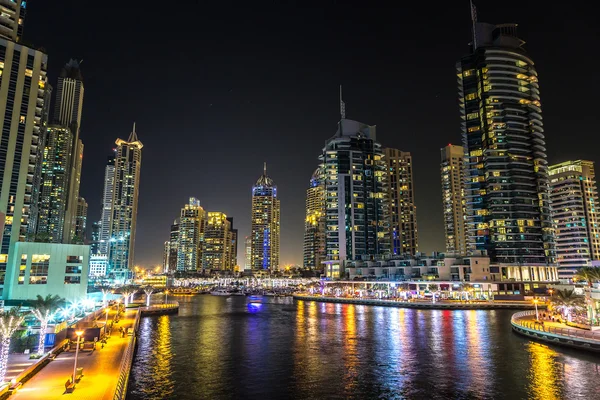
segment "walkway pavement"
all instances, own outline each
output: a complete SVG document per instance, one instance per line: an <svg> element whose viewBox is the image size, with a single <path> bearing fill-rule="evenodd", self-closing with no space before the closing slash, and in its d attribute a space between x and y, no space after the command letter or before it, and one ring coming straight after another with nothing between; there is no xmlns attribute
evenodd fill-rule
<svg viewBox="0 0 600 400"><path fill-rule="evenodd" d="M532 328L552 333L574 337L579 337L587 339L592 339L600 341L600 331L593 331L570 326L564 323L556 322L547 319L543 320L540 315L540 323L536 323L535 314L518 318L518 321L528 323ZM543 326L541 323L543 321Z"/></svg>
<svg viewBox="0 0 600 400"><path fill-rule="evenodd" d="M26 369L33 364L39 360L37 359L30 359L30 354L17 353L9 354L7 372L5 380L9 381L17 376Z"/></svg>
<svg viewBox="0 0 600 400"><path fill-rule="evenodd" d="M103 350L99 342L95 351L80 351L78 356L77 367L83 367L83 376L72 393L67 395L69 400L92 400L111 399L119 376L119 369L122 355L131 336L120 337L119 326L132 328L137 309L129 309L121 318L118 324L114 324L112 334ZM11 396L11 400L36 400L40 399L51 400L64 399L65 389L65 382L72 376L74 364L75 350L67 352L63 352L47 365L30 380L25 383L15 395ZM114 317L114 311L109 316L109 321Z"/></svg>

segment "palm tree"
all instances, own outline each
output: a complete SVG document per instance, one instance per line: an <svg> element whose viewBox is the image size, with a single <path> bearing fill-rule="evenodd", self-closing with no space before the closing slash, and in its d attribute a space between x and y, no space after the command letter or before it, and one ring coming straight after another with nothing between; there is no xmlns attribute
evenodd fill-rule
<svg viewBox="0 0 600 400"><path fill-rule="evenodd" d="M110 286L108 285L103 284L103 285L98 286L102 293L103 301L103 307L106 307L107 305L107 295L112 291Z"/></svg>
<svg viewBox="0 0 600 400"><path fill-rule="evenodd" d="M132 296L136 291L136 288L132 286L123 286L121 289L121 293L124 297L124 304L126 308L129 304L129 300L131 295Z"/></svg>
<svg viewBox="0 0 600 400"><path fill-rule="evenodd" d="M14 308L9 311L4 311L0 312L0 384L4 383L5 376L6 376L8 360L9 350L11 339L16 330L20 327L24 320L24 316L20 312L19 308Z"/></svg>
<svg viewBox="0 0 600 400"><path fill-rule="evenodd" d="M150 305L150 297L154 290L155 289L151 286L146 286L144 289L144 291L146 295L146 306L149 307Z"/></svg>
<svg viewBox="0 0 600 400"><path fill-rule="evenodd" d="M34 302L32 312L39 321L41 326L40 331L38 350L38 355L43 355L45 348L45 336L48 324L53 319L56 312L59 307L63 303L64 299L57 295L53 296L49 294L44 299L41 295L37 295L37 298Z"/></svg>
<svg viewBox="0 0 600 400"><path fill-rule="evenodd" d="M594 282L600 281L600 269L595 267L582 267L577 273L574 278L575 281L585 281L587 284L587 288L585 293L586 303L588 307L588 318L593 322L596 318L596 310L593 301L591 297L591 291Z"/></svg>
<svg viewBox="0 0 600 400"><path fill-rule="evenodd" d="M574 290L565 289L563 290L557 289L553 296L552 296L550 300L554 308L563 310L570 322L571 311L576 308L583 306L583 299L580 297L574 294Z"/></svg>

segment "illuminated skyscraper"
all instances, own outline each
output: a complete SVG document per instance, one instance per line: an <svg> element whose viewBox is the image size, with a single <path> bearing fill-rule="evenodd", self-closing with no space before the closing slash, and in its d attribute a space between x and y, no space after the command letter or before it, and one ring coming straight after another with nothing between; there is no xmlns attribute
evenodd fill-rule
<svg viewBox="0 0 600 400"><path fill-rule="evenodd" d="M386 192L388 197L390 225L390 252L394 255L410 255L414 256L418 251L418 236L416 212L416 207L414 197L414 191L413 168L412 157L410 153L390 148L385 148L385 157L387 176L387 188Z"/></svg>
<svg viewBox="0 0 600 400"><path fill-rule="evenodd" d="M100 254L99 251L100 239L100 234L101 222L97 221L92 223L91 233L90 250L91 254L94 255Z"/></svg>
<svg viewBox="0 0 600 400"><path fill-rule="evenodd" d="M442 196L446 246L446 252L449 254L463 256L467 254L467 235L465 223L465 210L466 202L464 198L464 150L462 146L453 145L449 145L441 149L441 176Z"/></svg>
<svg viewBox="0 0 600 400"><path fill-rule="evenodd" d="M4 283L10 248L17 242L27 240L28 235L35 232L35 217L34 209L37 205L34 201L39 188L34 188L34 184L39 181L36 172L41 165L41 157L43 144L44 114L47 80L46 74L47 56L42 51L32 49L15 42L19 37L22 26L22 13L25 9L14 2L2 2L2 7L13 11L10 16L2 15L0 22L6 22L0 32L0 212L5 213L5 223L0 240L0 284Z"/></svg>
<svg viewBox="0 0 600 400"><path fill-rule="evenodd" d="M72 243L77 244L85 244L86 235L87 215L88 205L83 197L79 197L78 202L75 219L75 223L74 238L72 239Z"/></svg>
<svg viewBox="0 0 600 400"><path fill-rule="evenodd" d="M598 210L596 209L598 202L598 195L593 161L578 160L564 162L549 167L550 182L551 190L550 201L553 219L556 231L556 249L559 279L571 279L581 267L592 266L592 261L600 260L600 231Z"/></svg>
<svg viewBox="0 0 600 400"><path fill-rule="evenodd" d="M517 28L515 24L493 25L474 21L474 31L471 54L464 57L457 65L459 97L462 125L466 175L465 196L467 212L468 252L487 250L492 262L513 264L532 265L554 262L553 233L549 204L549 187L545 144L538 78L534 64L523 48L524 42L517 35Z"/></svg>
<svg viewBox="0 0 600 400"><path fill-rule="evenodd" d="M267 269L271 270L275 270L279 268L280 234L280 202L277 192L277 188L273 181L267 174L265 162L263 174L252 188L252 207L251 212L252 216L251 231L251 266L253 270Z"/></svg>
<svg viewBox="0 0 600 400"><path fill-rule="evenodd" d="M252 269L251 257L252 251L252 240L251 236L246 236L245 239L245 259L244 270L248 271Z"/></svg>
<svg viewBox="0 0 600 400"><path fill-rule="evenodd" d="M141 165L142 156L141 151L143 145L137 136L134 123L132 131L127 141L120 139L116 140L117 148L115 158L114 181L110 237L108 249L108 259L109 263L107 273L109 277L118 281L123 281L131 276L130 270L133 265L138 201Z"/></svg>
<svg viewBox="0 0 600 400"><path fill-rule="evenodd" d="M386 178L386 164L382 147L376 140L376 128L356 121L345 119L343 114L339 123L337 133L327 141L320 157L325 176L326 232L326 250L325 275L334 278L343 277L344 262L349 261L376 259L390 254L389 229L389 208Z"/></svg>
<svg viewBox="0 0 600 400"><path fill-rule="evenodd" d="M238 230L234 228L233 217L227 217L228 222L229 221L231 233L230 250L230 257L229 264L231 265L232 269L236 267L238 261L237 257L238 243Z"/></svg>
<svg viewBox="0 0 600 400"><path fill-rule="evenodd" d="M202 244L202 268L210 270L233 270L236 264L232 264L233 237L233 233L231 229L231 221L224 213L218 212L208 212L207 215Z"/></svg>
<svg viewBox="0 0 600 400"><path fill-rule="evenodd" d="M177 271L194 271L202 269L202 243L206 218L206 214L198 199L191 197L188 203L181 210L179 221L178 238L178 246Z"/></svg>
<svg viewBox="0 0 600 400"><path fill-rule="evenodd" d="M101 218L100 223L99 244L98 248L99 250L98 254L108 254L108 244L110 239L111 225L111 219L113 211L113 200L115 185L115 156L114 154L108 157L105 169L103 192ZM116 149L113 150L116 154Z"/></svg>
<svg viewBox="0 0 600 400"><path fill-rule="evenodd" d="M322 262L325 258L325 191L323 169L318 167L311 177L306 196L306 211L303 256L303 265L312 269L318 270L322 270L323 266Z"/></svg>
<svg viewBox="0 0 600 400"><path fill-rule="evenodd" d="M20 42L23 32L24 23L26 12L26 1L20 0L21 1L11 0L0 1L0 38L5 38L15 42Z"/></svg>
<svg viewBox="0 0 600 400"><path fill-rule="evenodd" d="M169 241L168 269L165 271L175 271L177 268L177 262L179 243L179 225L176 219L172 225L171 225Z"/></svg>

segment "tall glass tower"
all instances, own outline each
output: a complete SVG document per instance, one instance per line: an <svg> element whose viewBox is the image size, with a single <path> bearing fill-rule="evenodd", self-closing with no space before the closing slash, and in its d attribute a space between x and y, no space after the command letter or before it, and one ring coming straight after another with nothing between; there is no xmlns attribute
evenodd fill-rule
<svg viewBox="0 0 600 400"><path fill-rule="evenodd" d="M471 52L457 64L458 89L461 114L466 177L465 194L467 214L466 225L468 232L468 251L486 250L493 262L518 265L546 264L554 261L553 229L550 216L548 171L538 77L534 63L523 48L524 42L517 35L517 26L513 24L493 25L474 21Z"/></svg>
<svg viewBox="0 0 600 400"><path fill-rule="evenodd" d="M318 270L322 270L323 267L322 262L325 258L325 184L322 168L317 168L311 177L306 196L306 211L303 256L303 266Z"/></svg>
<svg viewBox="0 0 600 400"><path fill-rule="evenodd" d="M115 170L110 239L108 249L108 259L109 263L107 273L111 279L122 282L130 277L130 271L133 266L136 225L141 165L141 150L143 145L137 136L134 123L133 129L127 141L120 139L116 140Z"/></svg>
<svg viewBox="0 0 600 400"><path fill-rule="evenodd" d="M263 175L260 177L252 188L252 194L251 249L251 266L253 270L259 270L264 269L273 270L279 268L280 234L280 203L277 192L277 187L272 180L267 174L265 162Z"/></svg>

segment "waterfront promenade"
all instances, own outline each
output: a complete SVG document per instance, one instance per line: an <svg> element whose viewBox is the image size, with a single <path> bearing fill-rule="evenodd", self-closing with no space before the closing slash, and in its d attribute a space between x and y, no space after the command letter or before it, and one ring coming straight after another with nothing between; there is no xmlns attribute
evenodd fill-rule
<svg viewBox="0 0 600 400"><path fill-rule="evenodd" d="M525 311L516 313L511 317L511 323L513 331L536 340L542 341L548 343L576 348L589 351L600 352L600 331L594 331L568 326L566 324L544 320L543 324L536 320L536 316L535 311Z"/></svg>
<svg viewBox="0 0 600 400"><path fill-rule="evenodd" d="M132 328L138 309L127 309L121 317L119 323L114 325L112 334L102 350L100 342L94 351L79 351L77 366L83 368L83 376L72 393L67 395L69 399L85 400L94 399L112 400L120 373L121 359L132 336L120 337L119 327ZM69 351L60 354L32 378L28 381L10 398L15 400L64 399L65 389L65 382L72 376L74 364L75 351ZM114 316L114 311L109 316L109 322Z"/></svg>
<svg viewBox="0 0 600 400"><path fill-rule="evenodd" d="M444 300L433 303L431 300L407 301L397 300L389 300L366 298L342 297L318 296L313 295L295 294L294 299L299 300L338 303L383 306L405 308L430 309L534 309L534 304L530 302L502 301L450 301ZM541 309L545 308L545 305L537 305Z"/></svg>

